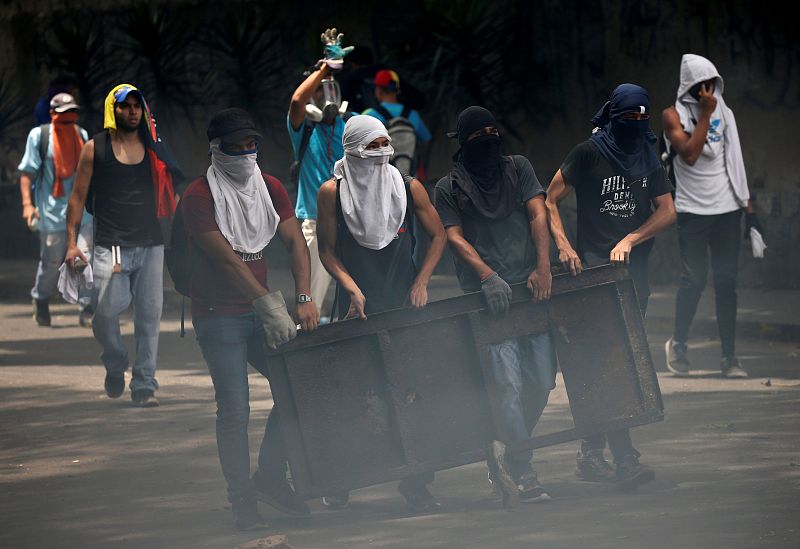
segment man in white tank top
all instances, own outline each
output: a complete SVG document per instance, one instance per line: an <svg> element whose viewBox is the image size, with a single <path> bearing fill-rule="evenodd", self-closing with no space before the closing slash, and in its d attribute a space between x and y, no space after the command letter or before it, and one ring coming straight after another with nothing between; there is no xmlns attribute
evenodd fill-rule
<svg viewBox="0 0 800 549"><path fill-rule="evenodd" d="M682 57L680 80L676 103L662 112L663 123L669 147L675 151L673 163L676 192L675 202L682 271L676 302L674 335L666 342L667 366L677 376L689 375L690 369L686 345L692 320L706 282L709 258L713 269L717 319L722 348L721 370L724 376L734 378L748 377L735 355L735 329L737 309L736 285L741 232L742 209L746 211L748 227L757 223L752 209L735 118L722 97L724 82L711 61L697 55L687 54Z"/></svg>

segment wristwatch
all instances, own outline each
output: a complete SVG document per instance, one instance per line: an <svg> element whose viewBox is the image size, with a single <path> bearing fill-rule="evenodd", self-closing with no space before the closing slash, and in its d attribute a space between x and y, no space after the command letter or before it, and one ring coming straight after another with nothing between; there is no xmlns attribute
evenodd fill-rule
<svg viewBox="0 0 800 549"><path fill-rule="evenodd" d="M299 295L298 293L296 300L298 304L308 303L313 301L311 296L306 294L300 293Z"/></svg>

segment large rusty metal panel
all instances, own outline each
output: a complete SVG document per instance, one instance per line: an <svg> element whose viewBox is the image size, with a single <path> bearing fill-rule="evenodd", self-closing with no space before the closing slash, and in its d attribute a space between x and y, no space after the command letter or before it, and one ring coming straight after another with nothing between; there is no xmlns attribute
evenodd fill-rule
<svg viewBox="0 0 800 549"><path fill-rule="evenodd" d="M536 437L514 446L535 448L661 419L663 408L634 289L625 268L598 267L575 277L555 276L552 300L535 304L524 285L514 285L511 309L506 315L490 316L479 293L431 303L421 311L398 310L370 316L367 321L354 320L330 324L294 340L268 356L273 395L281 411L282 427L296 491L307 498L338 490L355 488L482 460L487 445L500 431L499 415L486 346L509 338L552 331L576 428Z"/></svg>

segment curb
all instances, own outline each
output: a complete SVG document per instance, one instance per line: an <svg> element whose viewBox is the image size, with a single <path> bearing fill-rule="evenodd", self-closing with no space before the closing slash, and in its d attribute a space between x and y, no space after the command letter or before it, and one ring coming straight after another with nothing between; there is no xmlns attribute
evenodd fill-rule
<svg viewBox="0 0 800 549"><path fill-rule="evenodd" d="M800 324L785 324L740 320L736 323L736 336L742 338L776 340L786 342L795 342L800 344ZM716 320L704 318L700 319L696 318L693 322L690 333L694 336L713 337L718 337L718 328ZM647 317L645 322L648 333L672 333L674 326L674 319L665 317Z"/></svg>

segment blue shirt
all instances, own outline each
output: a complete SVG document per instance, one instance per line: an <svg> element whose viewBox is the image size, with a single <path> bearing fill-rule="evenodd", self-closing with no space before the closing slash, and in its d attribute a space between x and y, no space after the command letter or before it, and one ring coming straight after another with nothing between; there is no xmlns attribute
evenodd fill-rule
<svg viewBox="0 0 800 549"><path fill-rule="evenodd" d="M64 181L64 196L57 198L52 197L55 174L53 155L53 126L49 125L50 135L44 163L42 161L39 150L41 137L41 127L36 127L31 130L27 138L24 155L17 169L31 176L34 187L34 200L40 216L39 231L44 232L58 232L66 230L66 216L67 206L74 182L75 174ZM82 224L91 221L91 216L84 210ZM88 133L82 127L80 131L84 141L88 140Z"/></svg>
<svg viewBox="0 0 800 549"><path fill-rule="evenodd" d="M345 123L342 117L337 117L334 124L314 123L306 118L297 130L293 129L287 114L287 126L294 153L297 158L304 131L305 124L313 124L314 126L305 155L300 166L296 207L295 214L298 219L317 219L317 196L320 186L332 177L334 163L345 155L342 140Z"/></svg>
<svg viewBox="0 0 800 549"><path fill-rule="evenodd" d="M419 114L416 110L411 110L408 119L411 124L414 128L417 138L421 142L425 143L430 141L432 137L427 127L426 127ZM394 103L382 102L381 105L394 117L400 116L405 105L398 103ZM372 108L367 108L362 114L373 116L385 124L386 120L379 112Z"/></svg>

